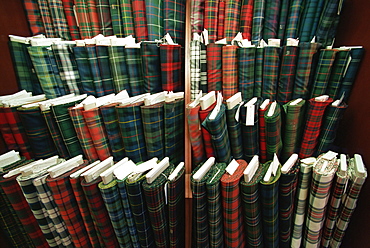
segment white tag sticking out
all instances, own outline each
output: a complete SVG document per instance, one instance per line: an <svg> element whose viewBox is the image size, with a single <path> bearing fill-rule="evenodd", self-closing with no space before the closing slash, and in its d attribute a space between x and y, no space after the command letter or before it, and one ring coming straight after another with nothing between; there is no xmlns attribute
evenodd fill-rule
<svg viewBox="0 0 370 248"><path fill-rule="evenodd" d="M270 38L269 40L268 38L268 46L276 47L280 47L281 40L279 39Z"/></svg>
<svg viewBox="0 0 370 248"><path fill-rule="evenodd" d="M209 44L209 34L208 30L204 28L203 33L202 31L203 38L203 42L206 46L207 45Z"/></svg>
<svg viewBox="0 0 370 248"><path fill-rule="evenodd" d="M111 167L101 173L100 176L104 184L108 184L114 180L114 170L120 167L120 166L124 166L127 161L128 163L128 158L126 157L115 164Z"/></svg>
<svg viewBox="0 0 370 248"><path fill-rule="evenodd" d="M280 163L276 154L275 152L274 155L274 156L272 164L273 165L272 168L272 173L275 177L276 175L276 173L278 169L278 167Z"/></svg>
<svg viewBox="0 0 370 248"><path fill-rule="evenodd" d="M308 157L308 158L301 159L301 163L303 163L309 165L314 164L316 162L316 158L312 157Z"/></svg>
<svg viewBox="0 0 370 248"><path fill-rule="evenodd" d="M226 38L223 38L223 39L216 41L215 44L221 44L226 45L227 43L227 42Z"/></svg>
<svg viewBox="0 0 370 248"><path fill-rule="evenodd" d="M223 101L222 93L220 92L218 92L217 95L217 100L215 108L214 108L209 116L210 121L211 120L214 120L219 112Z"/></svg>
<svg viewBox="0 0 370 248"><path fill-rule="evenodd" d="M271 163L263 179L263 181L268 182L270 180L272 172L272 163Z"/></svg>
<svg viewBox="0 0 370 248"><path fill-rule="evenodd" d="M93 181L99 177L102 172L103 172L112 166L113 166L113 157L111 156L104 160L96 166L85 172L80 176L82 176L84 177L87 183L89 183Z"/></svg>
<svg viewBox="0 0 370 248"><path fill-rule="evenodd" d="M78 155L74 157L49 169L47 170L51 178L55 178L77 167L82 164L83 164L83 157L82 155Z"/></svg>
<svg viewBox="0 0 370 248"><path fill-rule="evenodd" d="M287 46L298 46L299 44L299 40L298 39L288 38L287 39Z"/></svg>
<svg viewBox="0 0 370 248"><path fill-rule="evenodd" d="M233 95L233 96L226 100L227 107L229 110L234 108L237 104L239 104L242 100L241 92L237 92L237 93Z"/></svg>
<svg viewBox="0 0 370 248"><path fill-rule="evenodd" d="M329 98L329 96L327 95L323 95L321 96L315 97L315 101L322 102L324 102L328 100Z"/></svg>
<svg viewBox="0 0 370 248"><path fill-rule="evenodd" d="M270 100L269 99L265 99L261 105L260 104L260 109L263 109L261 110L265 109L270 102Z"/></svg>
<svg viewBox="0 0 370 248"><path fill-rule="evenodd" d="M216 102L216 96L215 91L210 91L212 92L207 93L205 96L201 97L199 101L200 101L201 109L204 110L208 108L213 104Z"/></svg>
<svg viewBox="0 0 370 248"><path fill-rule="evenodd" d="M258 155L254 155L252 159L245 170L244 171L244 178L245 182L250 182L250 181L254 176L258 168L259 164L259 157Z"/></svg>
<svg viewBox="0 0 370 248"><path fill-rule="evenodd" d="M12 150L0 156L0 172L3 172L3 167L4 167L11 164L16 162L20 160L21 160L21 156L20 158L19 152Z"/></svg>
<svg viewBox="0 0 370 248"><path fill-rule="evenodd" d="M169 157L165 157L162 161L155 165L154 168L149 171L146 175L146 180L148 184L150 184L154 182L157 177L170 165L169 161Z"/></svg>
<svg viewBox="0 0 370 248"><path fill-rule="evenodd" d="M238 123L239 122L240 112L240 108L243 106L244 102L240 102L240 103L235 114L235 119Z"/></svg>
<svg viewBox="0 0 370 248"><path fill-rule="evenodd" d="M130 160L123 165L125 166L120 166L113 171L115 172L113 172L115 176L118 180L122 180L135 171L136 165L132 160Z"/></svg>
<svg viewBox="0 0 370 248"><path fill-rule="evenodd" d="M255 105L249 105L247 106L246 107L246 121L245 125L248 126L254 126L254 123L255 119L254 121L255 111Z"/></svg>
<svg viewBox="0 0 370 248"><path fill-rule="evenodd" d="M175 169L169 176L168 179L169 181L173 181L176 177L180 171L184 166L185 165L184 162L180 162L178 166Z"/></svg>
<svg viewBox="0 0 370 248"><path fill-rule="evenodd" d="M282 173L286 174L287 173L289 172L294 165L298 159L298 154L293 153L285 163L282 167L281 169Z"/></svg>
<svg viewBox="0 0 370 248"><path fill-rule="evenodd" d="M158 158L155 157L151 159L136 166L135 172L143 173L154 168L157 164Z"/></svg>
<svg viewBox="0 0 370 248"><path fill-rule="evenodd" d="M83 168L82 168L79 170L75 172L70 175L70 178L74 179L79 177L81 174L95 166L101 162L100 160L97 160Z"/></svg>
<svg viewBox="0 0 370 248"><path fill-rule="evenodd" d="M189 105L190 108L194 108L195 107L199 104L200 100L200 99L202 96L203 95L201 89L196 97Z"/></svg>
<svg viewBox="0 0 370 248"><path fill-rule="evenodd" d="M367 175L367 174L363 161L362 156L358 154L354 154L354 156L355 170L358 176L362 177L366 177Z"/></svg>
<svg viewBox="0 0 370 248"><path fill-rule="evenodd" d="M277 104L275 100L270 106L268 111L267 116L269 117L273 116L274 112L275 114L275 108L276 110Z"/></svg>
<svg viewBox="0 0 370 248"><path fill-rule="evenodd" d="M214 164L215 163L215 159L214 157L210 157L193 176L193 180L197 182L201 181L202 179Z"/></svg>
<svg viewBox="0 0 370 248"><path fill-rule="evenodd" d="M340 157L340 171L347 171L347 158L345 154L341 154Z"/></svg>
<svg viewBox="0 0 370 248"><path fill-rule="evenodd" d="M331 160L335 158L337 158L335 157L339 154L338 153L331 151L329 151L323 155L322 158L327 160Z"/></svg>
<svg viewBox="0 0 370 248"><path fill-rule="evenodd" d="M302 101L304 99L301 98L299 98L295 100L290 103L289 105L296 105Z"/></svg>
<svg viewBox="0 0 370 248"><path fill-rule="evenodd" d="M233 175L236 170L239 166L239 163L234 159L233 159L226 168L227 169L225 169L228 174Z"/></svg>

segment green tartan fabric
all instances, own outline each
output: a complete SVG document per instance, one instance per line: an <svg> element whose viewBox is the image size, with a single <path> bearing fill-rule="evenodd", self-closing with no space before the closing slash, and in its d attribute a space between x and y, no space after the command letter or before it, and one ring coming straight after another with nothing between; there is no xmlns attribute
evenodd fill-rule
<svg viewBox="0 0 370 248"><path fill-rule="evenodd" d="M266 99L275 100L278 86L279 73L280 63L280 47L273 47L268 46L264 48L264 56L263 61L264 59L263 72L262 95L261 95L263 99Z"/></svg>
<svg viewBox="0 0 370 248"><path fill-rule="evenodd" d="M228 135L230 140L231 154L234 159L242 159L243 157L243 142L241 134L241 126L239 122L235 120L237 109L238 109L238 105L231 109L226 109L226 118L228 131Z"/></svg>
<svg viewBox="0 0 370 248"><path fill-rule="evenodd" d="M241 194L243 205L244 226L246 227L246 238L248 246L249 247L261 248L264 247L263 244L262 221L261 210L263 206L261 205L260 190L259 183L262 179L265 173L266 169L260 164L255 174L252 179L248 182L242 179L240 184L241 190Z"/></svg>
<svg viewBox="0 0 370 248"><path fill-rule="evenodd" d="M253 12L252 31L252 39L251 37L252 44L256 45L257 46L262 38L263 33L263 29L265 10L265 0L255 0L254 3L253 8Z"/></svg>
<svg viewBox="0 0 370 248"><path fill-rule="evenodd" d="M265 117L264 115L265 120L266 130L266 135L267 155L267 160L272 160L274 154L275 152L279 158L279 156L283 146L281 134L281 130L282 120L280 105L278 104L277 103L275 111L272 116L268 116L269 109L271 108L271 104L269 108L265 113Z"/></svg>
<svg viewBox="0 0 370 248"><path fill-rule="evenodd" d="M313 80L313 86L312 86L310 98L312 98L323 95L325 94L326 90L328 84L335 59L337 51L338 50L332 49L321 49L320 52L315 74Z"/></svg>
<svg viewBox="0 0 370 248"><path fill-rule="evenodd" d="M237 51L237 65L239 86L239 90L242 94L242 99L246 100L252 98L254 95L254 87L255 79L254 75L255 71L255 62L256 48L254 47L248 47L244 48L238 48Z"/></svg>
<svg viewBox="0 0 370 248"><path fill-rule="evenodd" d="M95 96L97 95L96 93L95 86L93 82L93 78L88 59L87 50L83 47L73 47L73 51L74 53L77 66L80 77L81 85L83 93Z"/></svg>
<svg viewBox="0 0 370 248"><path fill-rule="evenodd" d="M110 5L109 0L95 0L97 12L99 18L100 28L100 33L101 33L105 36L109 36L113 35L112 19L111 16L110 9Z"/></svg>
<svg viewBox="0 0 370 248"><path fill-rule="evenodd" d="M209 231L209 247L223 247L224 245L223 225L222 210L222 206L221 187L220 180L224 173L227 166L227 163L218 163L214 165L213 173L208 177L206 182L207 202L208 211Z"/></svg>
<svg viewBox="0 0 370 248"><path fill-rule="evenodd" d="M281 0L265 0L265 9L264 18L263 29L263 33L262 38L266 41L271 38L278 38L277 36L279 28L279 18L280 10Z"/></svg>
<svg viewBox="0 0 370 248"><path fill-rule="evenodd" d="M227 0L226 2L225 9L224 30L224 36L227 40L229 43L234 38L239 31L240 28L239 23L240 14L241 10L242 0Z"/></svg>
<svg viewBox="0 0 370 248"><path fill-rule="evenodd" d="M303 0L291 0L291 2L289 8L289 13L287 19L286 29L285 33L284 40L287 40L287 38L294 38L294 39L298 38L299 34L299 24L301 13L304 7L305 1Z"/></svg>
<svg viewBox="0 0 370 248"><path fill-rule="evenodd" d="M163 3L164 8L163 9L163 13L164 17L163 21L164 29L164 34L169 33L171 36L174 42L180 44L183 48L185 45L185 22L186 14L185 16L186 8L186 0L164 0Z"/></svg>
<svg viewBox="0 0 370 248"><path fill-rule="evenodd" d="M95 95L98 97L105 95L105 93L102 79L99 66L98 58L95 46L85 46L87 57L87 61L90 68L91 74L92 79L95 90Z"/></svg>
<svg viewBox="0 0 370 248"><path fill-rule="evenodd" d="M54 29L55 29L56 37L62 38L64 40L71 40L71 35L68 28L68 25L65 13L63 7L62 0L47 0L49 6L51 18L52 18Z"/></svg>
<svg viewBox="0 0 370 248"><path fill-rule="evenodd" d="M254 76L255 74L254 81L254 91L253 96L260 97L262 96L262 91L263 79L264 73L263 75L264 67L264 48L258 48L256 49L255 62L255 69Z"/></svg>
<svg viewBox="0 0 370 248"><path fill-rule="evenodd" d="M134 22L132 5L130 0L120 0L120 9L122 17L123 32L123 36L125 37L131 35L133 35L133 37L136 37L135 34Z"/></svg>
<svg viewBox="0 0 370 248"><path fill-rule="evenodd" d="M161 39L164 35L163 22L163 1L161 0L145 0L145 9L148 33L148 41L153 41Z"/></svg>
<svg viewBox="0 0 370 248"><path fill-rule="evenodd" d="M48 38L57 38L56 30L55 29L50 11L47 0L37 0L40 13L44 28L45 28L45 33Z"/></svg>
<svg viewBox="0 0 370 248"><path fill-rule="evenodd" d="M109 55L108 48L107 46L96 46L96 51L98 63L100 71L100 74L104 90L104 94L106 95L110 94L115 93L115 87L114 89L113 79L110 67Z"/></svg>
<svg viewBox="0 0 370 248"><path fill-rule="evenodd" d="M131 95L129 82L129 77L126 59L124 46L109 46L108 49L109 56L110 68L112 74L114 87L116 93L126 89L129 94L130 95Z"/></svg>
<svg viewBox="0 0 370 248"><path fill-rule="evenodd" d="M319 24L319 22L323 13L324 8L328 1L323 0L319 0L317 6L315 13L315 15L313 19L311 30L310 37L315 37L317 33L317 28ZM333 32L332 32L327 32L330 33L332 36ZM317 42L320 42L317 40L316 38Z"/></svg>
<svg viewBox="0 0 370 248"><path fill-rule="evenodd" d="M127 69L127 73L129 82L129 88L125 90L127 90L130 96L134 96L139 95L144 93L144 81L142 67L142 62L141 58L140 49L136 48L126 48L124 49L125 53L125 56ZM124 76L126 80L127 80L127 76Z"/></svg>
<svg viewBox="0 0 370 248"><path fill-rule="evenodd" d="M160 58L160 48L156 42L142 42L141 45L142 67L144 82L144 92L153 94L154 93L161 92L162 90L161 72L160 65L161 67Z"/></svg>
<svg viewBox="0 0 370 248"><path fill-rule="evenodd" d="M341 82L342 82L347 65L347 62L350 56L350 50L339 50L336 55L336 57L334 63L333 63L331 72L328 84L326 90L326 94L330 97L334 99L338 94Z"/></svg>
<svg viewBox="0 0 370 248"><path fill-rule="evenodd" d="M299 144L303 129L303 123L305 111L305 100L300 101L297 105L291 105L293 100L282 106L284 111L284 117L285 123L283 133L283 146L281 154L281 161L284 162L294 153L299 149Z"/></svg>
<svg viewBox="0 0 370 248"><path fill-rule="evenodd" d="M277 36L276 38L280 39L282 42L284 39L284 37L287 25L287 21L289 12L289 9L291 4L291 0L281 0L280 3L280 8L279 19L278 23Z"/></svg>
<svg viewBox="0 0 370 248"><path fill-rule="evenodd" d="M305 1L305 5L301 14L300 21L301 19L299 33L299 37L302 42L309 42L313 37L311 31L312 31L314 27L314 23L316 22L316 14L320 15L322 11L319 11L319 2L324 2L321 0L313 0L309 1Z"/></svg>
<svg viewBox="0 0 370 248"><path fill-rule="evenodd" d="M76 17L78 20L78 25L81 38L82 39L88 39L93 37L94 35L92 31L92 28L90 24L90 18L88 12L88 7L86 3L86 0L74 0L74 4L76 13Z"/></svg>
<svg viewBox="0 0 370 248"><path fill-rule="evenodd" d="M109 0L110 8L110 13L112 21L112 27L114 36L115 34L118 38L122 38L125 37L123 33L123 22L120 7L121 1L117 0Z"/></svg>

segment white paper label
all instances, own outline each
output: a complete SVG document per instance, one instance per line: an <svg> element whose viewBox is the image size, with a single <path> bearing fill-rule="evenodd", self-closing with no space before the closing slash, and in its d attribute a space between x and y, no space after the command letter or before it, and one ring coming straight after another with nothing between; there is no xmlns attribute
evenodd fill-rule
<svg viewBox="0 0 370 248"><path fill-rule="evenodd" d="M246 121L245 125L248 126L254 126L254 122L255 110L255 105L249 105L247 106L246 107Z"/></svg>
<svg viewBox="0 0 370 248"><path fill-rule="evenodd" d="M227 167L226 169L226 173L227 172L231 175L233 175L237 168L238 168L239 164L234 158Z"/></svg>

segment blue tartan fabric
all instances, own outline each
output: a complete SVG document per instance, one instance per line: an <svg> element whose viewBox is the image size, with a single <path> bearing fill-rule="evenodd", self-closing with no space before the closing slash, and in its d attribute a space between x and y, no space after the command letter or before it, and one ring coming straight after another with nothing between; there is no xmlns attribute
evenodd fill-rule
<svg viewBox="0 0 370 248"><path fill-rule="evenodd" d="M254 3L253 8L253 12L252 31L252 36L251 40L253 44L257 46L262 38L263 33L263 27L265 15L265 0L255 0Z"/></svg>
<svg viewBox="0 0 370 248"><path fill-rule="evenodd" d="M141 42L141 49L142 67L144 82L144 92L153 94L162 91L162 87L160 63L160 48L156 42Z"/></svg>
<svg viewBox="0 0 370 248"><path fill-rule="evenodd" d="M108 47L106 46L96 46L96 52L100 73L101 78L104 90L104 94L107 95L113 93L115 93L115 89L113 83L113 79L110 67L109 54Z"/></svg>
<svg viewBox="0 0 370 248"><path fill-rule="evenodd" d="M289 8L289 13L287 17L287 22L284 41L288 39L286 38L294 38L294 39L298 38L299 34L299 23L302 10L303 10L305 1L303 0L291 0L291 2Z"/></svg>
<svg viewBox="0 0 370 248"><path fill-rule="evenodd" d="M185 16L186 6L186 0L163 0L163 18L164 34L169 33L174 41L174 42L179 44L184 47L185 43L185 20L186 14Z"/></svg>
<svg viewBox="0 0 370 248"><path fill-rule="evenodd" d="M273 47L268 46L264 48L263 80L262 87L262 95L261 95L263 99L270 99L271 101L276 99L276 95L278 86L279 71L280 65L280 47Z"/></svg>
<svg viewBox="0 0 370 248"><path fill-rule="evenodd" d="M95 89L95 85L94 85L91 71L88 60L87 50L83 47L73 47L73 51L74 53L77 66L80 77L81 85L83 93L90 95L97 96Z"/></svg>
<svg viewBox="0 0 370 248"><path fill-rule="evenodd" d="M112 75L115 92L117 93L121 91L126 89L130 96L135 94L131 93L131 89L130 85L131 81L129 81L129 69L127 65L127 60L125 55L126 49L122 46L109 46L108 49L109 56L110 68Z"/></svg>
<svg viewBox="0 0 370 248"><path fill-rule="evenodd" d="M265 0L265 9L264 18L263 29L263 33L262 38L266 41L271 38L278 38L279 22L279 18L280 10L281 0Z"/></svg>
<svg viewBox="0 0 370 248"><path fill-rule="evenodd" d="M326 92L327 96L328 94L331 98L335 99L338 94L343 77L347 67L347 62L350 56L350 50L349 49L345 50L338 51L335 59L330 77L327 87Z"/></svg>
<svg viewBox="0 0 370 248"><path fill-rule="evenodd" d="M85 47L86 51L88 64L90 67L91 74L93 82L93 84L95 88L95 93L97 97L98 97L102 96L106 94L105 92L103 83L100 71L97 53L96 48L95 46L87 46Z"/></svg>
<svg viewBox="0 0 370 248"><path fill-rule="evenodd" d="M120 8L120 1L118 0L109 0L110 8L110 12L112 23L113 34L115 35L119 38L123 38L124 36L123 31L123 27L122 23L123 21Z"/></svg>
<svg viewBox="0 0 370 248"><path fill-rule="evenodd" d="M325 1L317 0L314 0L310 1L305 1L305 5L301 14L300 20L301 20L300 24L299 33L299 37L302 42L309 42L313 37L311 32L314 27L314 23L316 22L316 14L318 11L320 16L321 12L320 10L319 12L319 2L323 2Z"/></svg>
<svg viewBox="0 0 370 248"><path fill-rule="evenodd" d="M148 41L153 41L161 39L164 35L163 30L164 32L163 25L163 1L161 0L145 0L145 9L147 25L148 33Z"/></svg>
<svg viewBox="0 0 370 248"><path fill-rule="evenodd" d="M242 94L242 99L249 99L253 97L254 95L254 87L255 79L254 75L255 69L255 64L256 48L254 47L249 47L245 48L238 48L237 51L238 74L239 84L239 90Z"/></svg>
<svg viewBox="0 0 370 248"><path fill-rule="evenodd" d="M140 49L136 48L125 48L124 51L125 51L125 55L127 70L128 79L129 83L128 91L130 96L134 96L139 95L144 93L144 80L142 68L142 63Z"/></svg>
<svg viewBox="0 0 370 248"><path fill-rule="evenodd" d="M255 62L255 70L254 75L255 73L254 86L254 91L253 96L260 97L262 96L263 75L264 65L264 48L258 48L256 49Z"/></svg>

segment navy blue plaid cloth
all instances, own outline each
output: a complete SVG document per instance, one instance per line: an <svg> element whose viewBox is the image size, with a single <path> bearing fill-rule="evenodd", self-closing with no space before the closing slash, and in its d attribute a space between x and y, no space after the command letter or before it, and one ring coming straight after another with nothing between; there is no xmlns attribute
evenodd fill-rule
<svg viewBox="0 0 370 248"><path fill-rule="evenodd" d="M143 74L144 80L144 93L156 93L162 91L161 71L160 66L161 66L160 59L160 50L158 44L155 42L142 42L141 45L142 67Z"/></svg>
<svg viewBox="0 0 370 248"><path fill-rule="evenodd" d="M113 83L113 79L110 67L109 54L108 47L106 46L96 46L96 52L100 73L101 78L104 90L104 94L107 95L113 93L115 93L115 91Z"/></svg>
<svg viewBox="0 0 370 248"><path fill-rule="evenodd" d="M254 47L249 47L245 48L238 48L237 51L238 74L239 84L239 90L242 94L242 99L248 99L253 97L254 95L254 85L255 79L254 75L255 69L255 64L256 48Z"/></svg>
<svg viewBox="0 0 370 248"><path fill-rule="evenodd" d="M127 73L129 80L129 87L128 91L130 94L130 96L134 96L139 95L144 93L144 80L142 68L142 63L140 49L136 48L124 48L126 57L125 55L127 69Z"/></svg>
<svg viewBox="0 0 370 248"><path fill-rule="evenodd" d="M76 61L78 70L80 77L81 85L83 93L90 95L97 96L94 85L91 71L88 60L88 56L85 47L73 47L73 51L75 56Z"/></svg>

